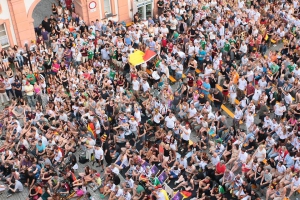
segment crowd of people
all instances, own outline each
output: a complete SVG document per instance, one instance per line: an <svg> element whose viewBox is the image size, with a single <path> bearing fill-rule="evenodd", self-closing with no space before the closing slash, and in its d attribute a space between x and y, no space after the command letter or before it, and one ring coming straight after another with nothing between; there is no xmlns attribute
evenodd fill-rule
<svg viewBox="0 0 300 200"><path fill-rule="evenodd" d="M1 148L0 177L4 184L0 185L0 193L5 191L8 198L27 187L29 191L28 199L45 200L76 197L131 200L147 199L160 200L191 198L202 200L224 199L288 199L300 193L300 129L299 125L300 111L300 75L299 0L287 1L199 0L157 0L157 13L147 19L141 19L139 13L134 14L133 23L116 22L109 19L86 22L72 11L72 6L66 6L65 0L60 0L58 5L52 4L52 16L45 18L35 30L36 36L29 45L30 52L16 45L0 51L0 98L3 108L0 115L3 144ZM151 50L157 55L147 62L136 66L131 64L129 56L137 50L144 51ZM92 192L97 192L97 198L91 196ZM83 163L84 171L79 168Z"/></svg>

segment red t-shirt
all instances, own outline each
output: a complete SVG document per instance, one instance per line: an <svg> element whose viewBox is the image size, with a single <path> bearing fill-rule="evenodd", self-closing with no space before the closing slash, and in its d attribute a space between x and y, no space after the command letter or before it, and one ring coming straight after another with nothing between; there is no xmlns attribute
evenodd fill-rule
<svg viewBox="0 0 300 200"><path fill-rule="evenodd" d="M162 42L161 40L162 47L166 47L167 45L167 40L166 39L162 39Z"/></svg>
<svg viewBox="0 0 300 200"><path fill-rule="evenodd" d="M227 166L223 164L221 167L220 161L216 166L216 173L221 174L225 173L226 167Z"/></svg>

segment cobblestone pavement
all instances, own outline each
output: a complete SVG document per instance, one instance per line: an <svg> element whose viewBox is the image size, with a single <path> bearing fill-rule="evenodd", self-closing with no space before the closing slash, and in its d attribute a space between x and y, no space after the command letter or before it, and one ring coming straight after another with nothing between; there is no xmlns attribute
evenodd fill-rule
<svg viewBox="0 0 300 200"><path fill-rule="evenodd" d="M41 0L36 6L34 10L33 11L32 17L34 20L34 26L37 27L38 27L40 23L41 23L45 16L50 17L50 16L52 13L51 7L52 3L56 3L54 4L58 5L57 0Z"/></svg>

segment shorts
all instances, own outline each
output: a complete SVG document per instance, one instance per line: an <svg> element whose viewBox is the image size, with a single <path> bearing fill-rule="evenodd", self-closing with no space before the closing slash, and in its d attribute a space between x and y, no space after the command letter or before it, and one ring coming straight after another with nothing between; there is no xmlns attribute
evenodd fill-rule
<svg viewBox="0 0 300 200"><path fill-rule="evenodd" d="M168 162L169 160L169 156L163 156L163 161Z"/></svg>
<svg viewBox="0 0 300 200"><path fill-rule="evenodd" d="M160 121L159 123L155 122L154 121L155 126L159 126L164 122Z"/></svg>
<svg viewBox="0 0 300 200"><path fill-rule="evenodd" d="M175 134L174 132L174 135L173 135L175 139L180 139L180 134Z"/></svg>
<svg viewBox="0 0 300 200"><path fill-rule="evenodd" d="M170 171L170 176L171 174L172 178L178 178L178 174L177 176L173 171Z"/></svg>
<svg viewBox="0 0 300 200"><path fill-rule="evenodd" d="M188 145L189 143L189 141L182 139L181 140L182 144L184 144Z"/></svg>
<svg viewBox="0 0 300 200"><path fill-rule="evenodd" d="M103 159L101 160L96 158L96 162L101 164L102 166L103 164Z"/></svg>

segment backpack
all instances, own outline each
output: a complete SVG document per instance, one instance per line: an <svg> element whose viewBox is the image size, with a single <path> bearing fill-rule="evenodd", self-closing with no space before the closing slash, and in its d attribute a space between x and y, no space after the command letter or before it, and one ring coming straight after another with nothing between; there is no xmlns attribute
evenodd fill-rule
<svg viewBox="0 0 300 200"><path fill-rule="evenodd" d="M84 164L88 162L89 160L84 156L79 156L79 163Z"/></svg>

